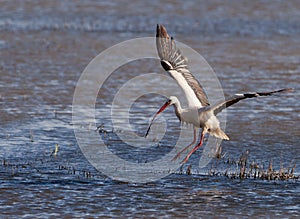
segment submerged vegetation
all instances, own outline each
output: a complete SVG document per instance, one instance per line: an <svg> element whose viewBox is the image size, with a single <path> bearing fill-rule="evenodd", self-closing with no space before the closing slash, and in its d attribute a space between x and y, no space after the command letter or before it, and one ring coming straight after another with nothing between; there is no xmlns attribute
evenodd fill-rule
<svg viewBox="0 0 300 219"><path fill-rule="evenodd" d="M55 144L49 151L30 159L20 158L2 158L0 165L0 174L2 179L21 176L26 176L30 178L30 174L35 178L38 176L44 179L49 179L64 176L73 176L70 178L81 179L85 180L88 179L108 178L95 169L86 161L79 165L85 159L82 153L78 150L74 153L69 153L61 150L58 144ZM273 167L273 160L261 162L254 161L249 157L250 152L246 151L236 158L233 158L222 152L222 145L217 150L211 163L209 164L205 177L209 176L212 177L224 176L231 179L238 179L242 180L246 179L267 180L269 181L274 180L280 181L293 180L299 180L300 176L296 172L296 161L291 161L287 168L283 166L282 161L276 161L275 166L281 165L277 169ZM197 173L197 167L194 168L191 164L185 164L180 167L178 171L170 172L170 174L199 175L204 175ZM95 131L106 138L113 134L115 130L108 131L101 124ZM32 143L34 138L32 131L30 131L29 139Z"/></svg>
<svg viewBox="0 0 300 219"><path fill-rule="evenodd" d="M41 179L48 179L60 177L75 176L75 179L94 179L106 177L92 167L88 168L82 166L78 166L77 162L71 161L64 156L60 157L60 154L57 153L58 149L57 143L53 152L34 159L24 161L20 159L16 160L4 159L1 160L0 168L0 172L3 178L17 177L27 175L30 179L30 175L37 177L37 173ZM247 179L266 180L270 181L274 180L278 181L295 180L299 180L300 176L295 173L296 163L292 162L289 167L284 167L280 161L280 168L278 169L273 168L273 162L271 159L266 165L249 159L249 151L244 152L236 159L227 157L227 156L221 153L221 147L220 149L209 166L208 171L205 177L209 176L212 177L224 176L233 179ZM175 174L193 175L197 174L192 165L182 165L178 172L172 173Z"/></svg>
<svg viewBox="0 0 300 219"><path fill-rule="evenodd" d="M266 166L263 162L260 163L249 159L249 151L242 153L238 159L230 158L225 155L227 154L222 154L222 148L220 147L217 152L213 161L210 165L210 167L208 171L208 175L213 176L225 176L229 178L236 179L249 179L272 180L282 180L299 179L300 176L295 174L296 162L292 162L288 167L283 167L281 160L280 163L280 168L276 170L273 166L273 162L271 159ZM191 174L191 166L189 166L185 174Z"/></svg>

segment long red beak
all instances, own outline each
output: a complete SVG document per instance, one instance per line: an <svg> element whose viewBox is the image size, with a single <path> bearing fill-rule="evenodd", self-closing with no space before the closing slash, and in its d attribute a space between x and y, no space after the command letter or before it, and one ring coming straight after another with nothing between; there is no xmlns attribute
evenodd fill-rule
<svg viewBox="0 0 300 219"><path fill-rule="evenodd" d="M172 100L168 100L157 112L152 119L150 123L146 133L145 136L146 138L147 136L148 135L153 122L157 116L158 115L162 112L170 105L171 101Z"/></svg>

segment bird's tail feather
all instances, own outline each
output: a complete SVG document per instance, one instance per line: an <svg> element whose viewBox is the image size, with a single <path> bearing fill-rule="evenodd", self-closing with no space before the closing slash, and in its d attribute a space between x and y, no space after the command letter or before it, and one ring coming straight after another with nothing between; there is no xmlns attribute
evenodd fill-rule
<svg viewBox="0 0 300 219"><path fill-rule="evenodd" d="M221 129L218 129L211 131L210 134L218 138L226 140L229 140L229 138Z"/></svg>

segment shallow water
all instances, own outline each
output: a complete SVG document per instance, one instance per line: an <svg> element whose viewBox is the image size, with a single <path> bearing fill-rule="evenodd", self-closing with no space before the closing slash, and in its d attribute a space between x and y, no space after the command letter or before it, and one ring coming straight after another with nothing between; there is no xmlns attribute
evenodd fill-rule
<svg viewBox="0 0 300 219"><path fill-rule="evenodd" d="M238 180L220 176L209 176L210 164L205 168L198 169L198 160L203 150L197 151L183 167L183 173L192 164L192 175L182 174L179 169L165 178L145 184L123 183L112 180L95 169L84 156L75 138L72 121L72 108L73 94L80 75L89 62L102 51L122 41L142 37L154 36L156 23L163 23L176 40L186 44L201 54L212 67L219 79L225 95L250 91L260 91L292 87L296 90L290 93L241 102L227 110L226 132L232 140L221 143L227 158L238 159L244 151L249 150L249 158L267 167L271 159L276 170L282 165L286 170L296 164L295 174L299 176L300 132L299 128L300 116L299 89L300 73L300 5L298 1L264 1L244 4L237 1L214 1L198 3L191 1L174 1L163 6L156 1L145 3L141 1L131 1L122 5L115 1L106 2L82 1L33 1L1 1L0 16L0 105L1 129L0 172L1 216L32 217L54 217L59 215L77 217L177 217L253 217L284 218L300 217L299 180L279 181L266 181L255 179ZM153 72L164 73L156 60L139 60L125 65L115 71L98 94L96 109L96 126L103 125L99 135L110 145L110 150L122 158L139 163L152 162L171 150L180 127L171 107L160 119L168 120L167 134L161 142L154 141L154 147L146 151L142 149L133 151L119 140L108 114L109 107L118 89L128 80L143 73ZM138 135L142 136L147 128L149 119L164 102L165 97L148 94L133 104L130 113L130 122ZM220 162L216 170L225 173L227 166ZM55 157L52 153L57 143L60 149ZM230 171L237 171L236 167L231 167ZM187 144L192 139L186 138Z"/></svg>

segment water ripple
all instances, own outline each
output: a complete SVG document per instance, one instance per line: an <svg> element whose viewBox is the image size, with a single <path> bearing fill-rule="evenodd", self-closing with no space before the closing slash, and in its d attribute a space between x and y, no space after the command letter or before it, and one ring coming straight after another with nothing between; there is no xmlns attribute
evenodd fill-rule
<svg viewBox="0 0 300 219"><path fill-rule="evenodd" d="M249 19L245 18L239 19L232 18L214 19L199 19L185 17L184 21L180 16L173 18L178 21L175 23L169 23L167 17L160 15L157 20L147 16L129 16L125 17L121 16L107 16L99 16L95 17L89 16L73 18L68 19L54 16L49 17L45 16L38 18L21 19L7 18L0 19L0 30L10 30L14 31L21 30L25 30L29 31L36 30L59 30L105 32L130 32L149 33L149 31L153 32L151 27L155 26L158 20L167 24L169 30L178 34L182 31L193 33L200 33L203 35L214 35L218 34L225 35L235 35L240 36L246 35L250 36L283 35L294 35L300 33L300 23L298 20L288 19L290 20L282 19L273 20L261 19Z"/></svg>

